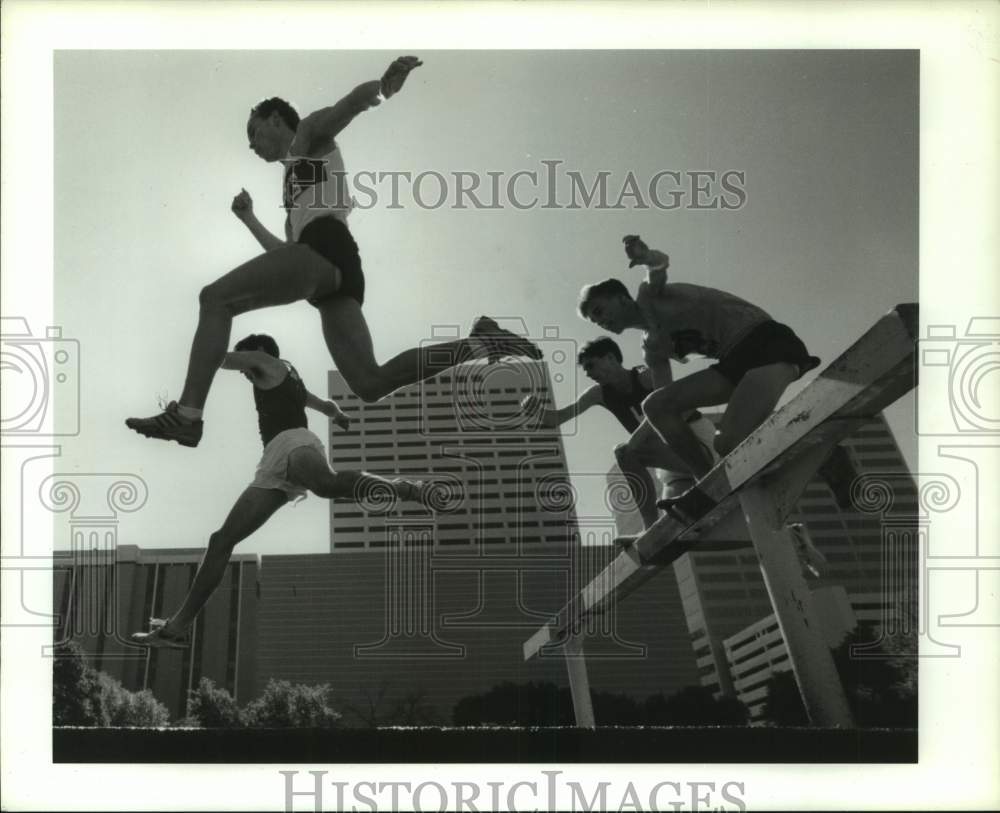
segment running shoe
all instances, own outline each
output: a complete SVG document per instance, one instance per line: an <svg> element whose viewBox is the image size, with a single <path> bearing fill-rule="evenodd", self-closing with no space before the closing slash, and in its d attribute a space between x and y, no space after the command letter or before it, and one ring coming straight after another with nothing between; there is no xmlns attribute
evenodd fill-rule
<svg viewBox="0 0 1000 813"><path fill-rule="evenodd" d="M426 489L429 484L424 481L416 480L412 480L405 478L394 478L391 482L398 498L402 501L417 502L424 502Z"/></svg>
<svg viewBox="0 0 1000 813"><path fill-rule="evenodd" d="M543 357L542 351L533 342L500 327L493 319L486 316L480 316L474 323L469 335L472 338L479 338L483 340L488 350L488 360L489 364L496 364L503 356L523 356L540 361Z"/></svg>
<svg viewBox="0 0 1000 813"><path fill-rule="evenodd" d="M700 516L687 510L686 499L691 491L691 489L675 496L668 496L656 501L656 507L664 512L672 519L677 522L684 524L691 524L697 520Z"/></svg>
<svg viewBox="0 0 1000 813"><path fill-rule="evenodd" d="M134 633L129 638L130 642L147 648L160 648L183 649L189 648L191 643L189 631L180 634L166 633L166 620L150 618L150 631Z"/></svg>
<svg viewBox="0 0 1000 813"><path fill-rule="evenodd" d="M199 419L193 419L187 418L180 414L178 405L176 401L171 401L167 406L164 412L149 418L128 418L125 422L128 427L146 437L157 439L172 440L186 447L196 447L200 441L203 430L203 421Z"/></svg>

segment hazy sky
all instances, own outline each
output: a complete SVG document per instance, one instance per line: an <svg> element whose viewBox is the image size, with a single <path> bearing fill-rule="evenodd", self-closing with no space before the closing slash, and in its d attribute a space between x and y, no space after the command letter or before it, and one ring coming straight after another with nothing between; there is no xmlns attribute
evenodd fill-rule
<svg viewBox="0 0 1000 813"><path fill-rule="evenodd" d="M420 52L424 61L400 95L355 120L339 139L349 171L438 172L450 180L453 172L502 173L502 188L519 169L544 173L543 160L562 160L557 198L569 199L568 169L588 180L606 171L611 204L631 171L643 191L657 172L744 172L745 205L736 210L638 209L630 197L621 209L420 209L403 183L399 209L387 208L389 184L378 184L379 203L350 217L368 279L365 309L381 360L430 337L435 326L468 326L476 315L522 318L533 336L557 327L559 348L581 344L599 333L574 313L580 287L616 275L634 288L641 274L627 269L619 238L634 231L671 255L671 278L714 286L747 298L796 330L813 352L829 362L894 304L917 299L917 56L908 51L592 52ZM232 196L245 186L263 223L281 233L280 167L263 163L247 149L245 125L249 108L266 95L284 95L304 113L334 102L358 83L379 76L394 52L99 51L58 53L55 62L55 322L81 343L82 433L64 444L58 470L133 472L150 485L148 505L122 525L121 543L149 546L202 546L251 478L261 450L249 385L234 373L220 372L207 405L205 438L196 450L144 439L124 428L124 417L157 412L157 395L179 396L201 287L259 251L256 242L229 211ZM232 337L269 331L314 391L322 392L330 365L314 308L301 304L239 316ZM600 511L598 486L625 431L603 410L583 415L565 444L571 471L599 477L580 477L583 514ZM329 548L326 501L314 497L284 510L240 548L246 552L318 552ZM911 395L887 413L910 464L915 465ZM640 362L638 332L620 337L628 365ZM573 396L572 383L556 390L560 406ZM515 190L523 202L534 195L524 178ZM674 368L676 377L705 366L698 362ZM310 427L325 438L325 423L313 414ZM432 179L422 189L426 201L438 196Z"/></svg>

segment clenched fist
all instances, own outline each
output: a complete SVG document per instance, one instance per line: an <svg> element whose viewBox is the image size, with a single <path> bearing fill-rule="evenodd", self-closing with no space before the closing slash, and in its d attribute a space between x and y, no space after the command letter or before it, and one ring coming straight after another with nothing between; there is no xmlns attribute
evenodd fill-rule
<svg viewBox="0 0 1000 813"><path fill-rule="evenodd" d="M630 260L629 268L642 265L666 269L669 265L669 257L664 253L654 249L650 249L638 235L627 235L623 238L626 254Z"/></svg>
<svg viewBox="0 0 1000 813"><path fill-rule="evenodd" d="M638 235L627 235L623 238L626 254L631 261L629 267L631 268L644 263L644 261L649 251L648 247Z"/></svg>
<svg viewBox="0 0 1000 813"><path fill-rule="evenodd" d="M241 189L241 192L234 197L231 207L232 212L241 220L245 220L253 214L253 202L251 197L245 189Z"/></svg>

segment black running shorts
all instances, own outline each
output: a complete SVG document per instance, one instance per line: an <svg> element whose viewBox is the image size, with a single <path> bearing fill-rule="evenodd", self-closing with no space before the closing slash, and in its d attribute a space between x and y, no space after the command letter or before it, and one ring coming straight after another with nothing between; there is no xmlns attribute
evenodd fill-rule
<svg viewBox="0 0 1000 813"><path fill-rule="evenodd" d="M782 362L798 365L797 379L820 364L820 359L809 354L804 344L789 327L783 324L770 320L758 325L733 347L729 353L708 369L716 369L735 386L751 369Z"/></svg>
<svg viewBox="0 0 1000 813"><path fill-rule="evenodd" d="M346 296L355 299L360 306L364 303L365 281L358 248L346 224L337 218L324 216L308 223L302 231L297 242L307 245L337 267L341 274L341 283L338 291L323 297L312 298L308 300L311 305L317 306L322 302L337 297Z"/></svg>

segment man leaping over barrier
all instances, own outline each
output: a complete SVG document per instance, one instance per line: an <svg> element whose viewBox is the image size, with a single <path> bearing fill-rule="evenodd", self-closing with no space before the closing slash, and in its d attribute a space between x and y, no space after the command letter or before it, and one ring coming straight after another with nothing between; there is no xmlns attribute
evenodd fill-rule
<svg viewBox="0 0 1000 813"><path fill-rule="evenodd" d="M580 315L606 330L618 334L627 329L642 329L644 357L656 380L669 382L655 389L642 404L643 413L660 437L683 459L698 478L710 471L715 462L684 420L685 413L697 408L727 404L726 409L714 436L714 451L723 458L771 414L788 385L820 364L790 328L772 319L762 308L729 293L702 285L666 282L665 254L648 249L636 236L626 237L626 250L633 264L646 264L652 271L634 299L621 281L613 278L582 288L578 308ZM711 367L675 381L670 381L670 359L683 361L693 353L718 360ZM668 500L661 507L669 508L675 500Z"/></svg>
<svg viewBox="0 0 1000 813"><path fill-rule="evenodd" d="M255 532L288 501L305 497L307 490L326 499L360 500L364 497L420 501L424 498L426 483L400 478L389 480L364 472L331 470L321 440L308 429L306 407L326 415L345 430L350 421L335 402L310 394L293 366L280 358L276 340L265 334L253 334L236 343L234 351L225 355L222 368L238 371L251 382L264 451L255 476L235 502L221 528L210 535L208 547L181 608L168 619L150 619L151 631L134 633L129 640L138 645L150 647L184 648L190 644L189 630L196 617L221 582L234 547Z"/></svg>
<svg viewBox="0 0 1000 813"><path fill-rule="evenodd" d="M352 203L346 187L344 161L336 138L357 116L399 93L410 73L424 63L414 56L401 56L392 62L381 79L362 83L335 104L302 117L287 101L275 96L252 108L245 128L251 151L264 161L284 165L284 206L287 212L284 239L273 234L254 216L252 198L244 190L233 199L232 209L265 251L201 289L198 321L181 396L161 413L148 418L128 418L125 425L146 437L174 441L185 447L197 447L203 432L202 414L215 375L225 355L234 317L258 309L307 301L319 312L323 337L335 365L353 392L366 402L374 402L403 387L425 380L461 363L485 356L492 362L505 355L540 359L542 353L533 343L502 328L486 315L475 319L468 338L406 350L381 365L376 359L366 318L363 312L365 281L359 251L346 222Z"/></svg>
<svg viewBox="0 0 1000 813"><path fill-rule="evenodd" d="M587 377L596 382L579 395L576 401L559 409L542 408L537 396L529 395L522 400L521 407L525 414L539 413L541 426L555 428L595 406L602 407L612 413L630 435L629 440L614 447L615 458L631 490L645 528L649 528L660 516L656 506L656 489L648 468L663 470L668 496L679 494L695 483L689 467L662 439L642 413L642 404L655 388L652 371L646 366L624 368L621 347L610 337L601 337L586 344L578 354L578 362ZM684 417L707 454L711 454L714 431L713 423L696 410L691 410Z"/></svg>
<svg viewBox="0 0 1000 813"><path fill-rule="evenodd" d="M550 647L563 650L578 726L595 727L584 653L587 619L604 612L691 550L706 550L705 543L731 534L731 518L738 517L746 524L809 720L813 725L844 728L853 725L851 711L800 567L794 539L785 523L828 451L915 387L919 322L917 305L903 302L882 316L782 408L763 418L741 444L739 435L722 436L719 446L740 444L683 496L682 501L620 553L522 645L526 661ZM749 418L730 414L743 405L734 400L742 381L759 369L777 373L769 380L791 379L813 365L811 356L792 361L777 351L747 366L739 382L701 373L662 388L684 406L703 403L697 397L730 398L726 417ZM614 281L593 297L593 285L583 291L580 312L610 328L661 327L654 304L652 317L624 292L622 284ZM717 353L720 363L730 361L762 324L751 322L740 339L724 333L725 324L707 324L705 343L715 340L731 350ZM719 316L723 308L711 306L721 292L711 292L692 316L678 310L676 324L661 325L669 334L684 327L699 328L698 317ZM677 396L676 389L699 376L705 385L703 392ZM684 295L683 288L669 305L677 308ZM769 393L775 401L781 394L776 385ZM911 548L912 538L899 543ZM671 297L670 285L661 296Z"/></svg>

